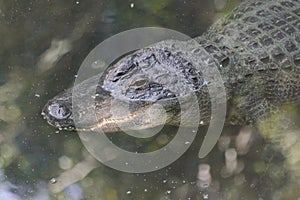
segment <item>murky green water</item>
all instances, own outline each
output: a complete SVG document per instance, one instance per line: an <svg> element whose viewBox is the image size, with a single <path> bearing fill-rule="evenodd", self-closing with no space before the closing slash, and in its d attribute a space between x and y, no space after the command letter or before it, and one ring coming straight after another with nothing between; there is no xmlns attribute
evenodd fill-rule
<svg viewBox="0 0 300 200"><path fill-rule="evenodd" d="M224 154L227 142L230 147L236 147L235 143L240 127L226 127L222 136L225 147L217 146L204 160L197 157L205 129L200 129L197 137L190 149L178 160L166 168L146 174L128 174L111 169L94 160L84 147L75 132L59 131L48 125L42 118L40 114L42 108L49 99L72 85L79 66L87 54L98 44L108 37L125 30L138 27L157 26L176 30L193 37L202 33L213 21L239 3L232 0L223 5L223 1L210 1L206 0L196 1L158 0L150 1L146 0L128 1L119 0L107 1L98 0L80 1L0 1L0 36L1 40L0 53L0 162L0 200L31 199L37 200L58 199L78 200L83 199L91 200L161 199L300 199L299 187L300 165L299 134L287 133L287 137L279 139L288 147L283 153L281 148L253 132L251 145L246 154L238 156L239 172L226 173ZM205 162L210 165L211 180L208 187L201 187L198 174L198 165ZM164 142L164 138L155 138L153 142L147 142L146 150L155 148ZM175 129L169 126L165 135L171 136Z"/></svg>

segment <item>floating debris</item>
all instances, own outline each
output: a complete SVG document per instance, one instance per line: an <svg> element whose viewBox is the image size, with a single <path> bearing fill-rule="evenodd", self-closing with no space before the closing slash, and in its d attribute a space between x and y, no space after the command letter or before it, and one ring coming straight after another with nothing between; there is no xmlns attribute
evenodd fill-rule
<svg viewBox="0 0 300 200"><path fill-rule="evenodd" d="M247 154L250 148L251 144L252 132L252 128L248 126L242 127L238 135L235 140L235 143L238 155L243 155Z"/></svg>
<svg viewBox="0 0 300 200"><path fill-rule="evenodd" d="M40 59L37 65L38 66L38 70L42 73L52 68L56 63L64 54L68 53L71 49L71 42L73 42L69 39L67 39L61 40L53 39L51 43L51 45L49 49L48 49L42 54Z"/></svg>
<svg viewBox="0 0 300 200"><path fill-rule="evenodd" d="M198 168L197 182L197 186L201 189L203 189L209 187L212 181L212 178L210 172L210 165L206 164L200 164Z"/></svg>
<svg viewBox="0 0 300 200"><path fill-rule="evenodd" d="M80 180L81 180L86 177L87 174L94 169L99 166L99 163L97 161L90 157L89 157L85 160L84 160L77 164L72 168L66 171L61 174L55 179L57 183L58 184L51 184L50 187L50 191L54 193L56 193L60 192L66 188L67 187Z"/></svg>
<svg viewBox="0 0 300 200"><path fill-rule="evenodd" d="M235 149L233 148L229 148L231 149L226 150L225 155L225 160L226 168L229 173L233 173L237 168L237 153Z"/></svg>
<svg viewBox="0 0 300 200"><path fill-rule="evenodd" d="M242 161L238 161L237 157L237 153L236 149L232 148L225 150L225 166L221 171L221 176L224 178L226 178L239 173L244 169L244 164Z"/></svg>

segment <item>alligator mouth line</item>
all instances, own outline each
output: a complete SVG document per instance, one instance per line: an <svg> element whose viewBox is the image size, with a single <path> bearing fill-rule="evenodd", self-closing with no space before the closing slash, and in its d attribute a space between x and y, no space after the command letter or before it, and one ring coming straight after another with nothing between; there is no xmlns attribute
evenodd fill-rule
<svg viewBox="0 0 300 200"><path fill-rule="evenodd" d="M151 127L154 125L142 123L137 123L139 119L137 118L142 117L143 117L143 115L146 111L151 105L149 105L141 108L134 112L132 112L128 115L120 117L115 117L113 116L109 118L102 118L93 125L85 126L87 127L76 127L69 130L83 131L81 132L92 131L98 131L100 130L106 133L107 132L116 132L124 129L129 129L133 126L138 129L144 129L146 127ZM139 127L139 124L143 124Z"/></svg>

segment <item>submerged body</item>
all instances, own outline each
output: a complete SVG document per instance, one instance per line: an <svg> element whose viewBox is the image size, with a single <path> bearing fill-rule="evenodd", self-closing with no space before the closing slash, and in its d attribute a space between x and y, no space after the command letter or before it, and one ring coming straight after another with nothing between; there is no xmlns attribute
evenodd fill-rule
<svg viewBox="0 0 300 200"><path fill-rule="evenodd" d="M278 108L285 103L300 103L300 0L268 0L243 3L229 15L219 20L202 36L194 38L201 46L188 52L181 52L168 42L162 42L140 50L123 58L106 71L98 83L96 95L94 103L81 109L83 113L73 113L71 89L51 99L44 108L42 113L49 123L57 127L74 130L78 129L83 130L100 129L106 132L111 132L123 129L140 129L151 128L165 123L173 125L188 124L189 119L194 118L193 113L185 116L186 122L181 122L182 112L177 98L187 98L191 92L196 95L199 108L201 124L208 124L211 116L211 100L208 89L209 84L214 84L205 80L202 71L214 65L219 71L225 86L228 110L226 122L234 124L239 123L252 123L273 113L278 112ZM146 110L156 103L164 108L166 115L164 120L159 118L160 112L157 112L151 120L147 119ZM89 83L100 78L96 76L78 85L74 89L84 96L89 89ZM120 115L116 116L111 111L111 101L120 103ZM197 59L203 64L198 68L186 58ZM130 112L122 112L122 102L126 102ZM95 111L97 120L89 121L91 110ZM75 116L82 122L80 127L75 127L74 120ZM185 88L177 80L183 80Z"/></svg>

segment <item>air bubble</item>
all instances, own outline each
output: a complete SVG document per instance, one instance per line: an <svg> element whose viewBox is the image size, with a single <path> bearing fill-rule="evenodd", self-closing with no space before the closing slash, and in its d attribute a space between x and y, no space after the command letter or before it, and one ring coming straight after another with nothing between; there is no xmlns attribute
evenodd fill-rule
<svg viewBox="0 0 300 200"><path fill-rule="evenodd" d="M128 195L132 193L129 189L126 193Z"/></svg>
<svg viewBox="0 0 300 200"><path fill-rule="evenodd" d="M50 181L51 184L53 184L57 183L57 180L55 178L51 178Z"/></svg>

